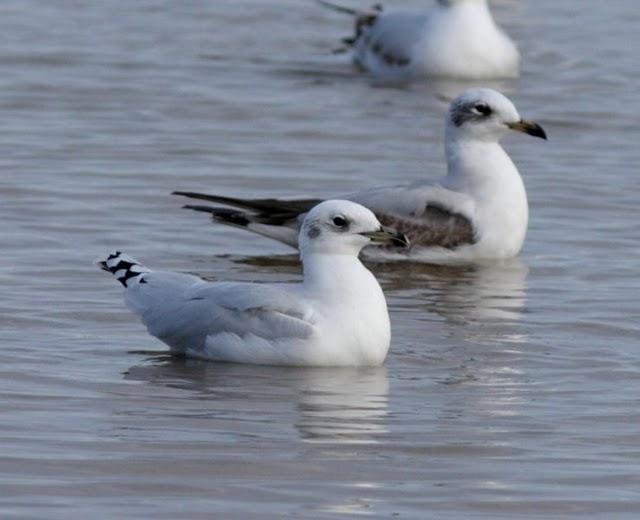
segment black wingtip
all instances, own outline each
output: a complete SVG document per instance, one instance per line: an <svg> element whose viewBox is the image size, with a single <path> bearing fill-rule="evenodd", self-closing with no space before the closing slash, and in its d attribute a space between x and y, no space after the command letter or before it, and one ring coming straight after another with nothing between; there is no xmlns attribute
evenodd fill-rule
<svg viewBox="0 0 640 520"><path fill-rule="evenodd" d="M187 204L182 206L182 209L187 209L195 211L211 213L213 213L213 212L215 208L211 207L212 206L196 205L191 205Z"/></svg>
<svg viewBox="0 0 640 520"><path fill-rule="evenodd" d="M318 4L335 12L349 15L354 16L358 14L358 11L355 9L333 3L326 0L316 0Z"/></svg>
<svg viewBox="0 0 640 520"><path fill-rule="evenodd" d="M241 211L231 209L221 208L212 208L211 215L212 213L212 218L216 221L240 227L247 227L251 222L247 216L247 214Z"/></svg>
<svg viewBox="0 0 640 520"><path fill-rule="evenodd" d="M122 255L121 251L115 251L108 256L106 260L96 261L95 263L103 270L109 272L111 272L111 270L108 266L107 262Z"/></svg>
<svg viewBox="0 0 640 520"><path fill-rule="evenodd" d="M103 270L112 273L116 278L124 287L128 287L128 281L131 279L136 279L143 283L143 275L151 271L132 258L122 254L119 250L108 256L106 260L95 262Z"/></svg>
<svg viewBox="0 0 640 520"><path fill-rule="evenodd" d="M200 196L205 195L198 193L194 192L180 191L175 191L171 192L171 195L175 195L180 196L191 198L197 198Z"/></svg>
<svg viewBox="0 0 640 520"><path fill-rule="evenodd" d="M211 214L213 220L224 223L240 227L247 227L251 222L245 212L233 209L199 205L185 205L181 208L201 212L203 212Z"/></svg>

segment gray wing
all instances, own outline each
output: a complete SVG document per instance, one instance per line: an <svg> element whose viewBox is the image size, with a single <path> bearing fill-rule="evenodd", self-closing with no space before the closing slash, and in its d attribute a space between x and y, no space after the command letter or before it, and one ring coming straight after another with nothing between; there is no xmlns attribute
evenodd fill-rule
<svg viewBox="0 0 640 520"><path fill-rule="evenodd" d="M195 276L174 273L152 272L127 289L125 296L129 308L141 316L150 333L173 347L201 349L210 335L227 333L239 336L253 335L269 341L307 337L312 334L314 325L313 309L294 292L283 286L277 286L246 283L208 283Z"/></svg>
<svg viewBox="0 0 640 520"><path fill-rule="evenodd" d="M414 48L421 38L428 16L422 13L396 12L379 14L371 24L363 28L354 45L354 56L357 62L365 68L370 69L375 65L394 66L406 66L410 64Z"/></svg>
<svg viewBox="0 0 640 520"><path fill-rule="evenodd" d="M218 283L209 284L196 292L191 298L195 301L201 301L206 304L215 302L222 310L218 316L226 332L245 334L250 333L268 340L277 340L287 338L304 338L309 336L312 332L315 321L313 308L298 296L293 287L247 283Z"/></svg>

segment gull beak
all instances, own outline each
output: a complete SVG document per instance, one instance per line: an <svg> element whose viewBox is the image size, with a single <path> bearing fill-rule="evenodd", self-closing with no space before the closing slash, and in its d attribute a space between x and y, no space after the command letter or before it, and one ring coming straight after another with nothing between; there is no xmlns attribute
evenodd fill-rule
<svg viewBox="0 0 640 520"><path fill-rule="evenodd" d="M547 136L543 128L537 123L521 119L520 121L513 123L507 123L507 126L511 129L516 131L525 133L532 136L541 138L546 140Z"/></svg>
<svg viewBox="0 0 640 520"><path fill-rule="evenodd" d="M404 234L399 232L392 228L381 226L379 230L370 232L366 232L360 233L361 235L369 238L372 244L379 245L390 245L398 247L408 248L410 244L409 240Z"/></svg>

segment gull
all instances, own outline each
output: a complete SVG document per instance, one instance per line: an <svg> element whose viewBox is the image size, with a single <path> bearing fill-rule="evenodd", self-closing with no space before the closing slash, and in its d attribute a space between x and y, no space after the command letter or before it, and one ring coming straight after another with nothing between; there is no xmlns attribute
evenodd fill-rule
<svg viewBox="0 0 640 520"><path fill-rule="evenodd" d="M377 366L383 363L390 345L390 324L385 298L376 278L358 259L359 252L365 245L394 243L406 247L406 237L382 226L371 211L350 201L332 200L323 202L309 211L301 225L299 242L304 278L302 284L211 283L193 275L170 272L152 271L121 252L115 252L98 265L112 274L125 288L124 296L127 307L141 318L150 334L169 345L174 354L218 361L270 365L313 366Z"/></svg>
<svg viewBox="0 0 640 520"><path fill-rule="evenodd" d="M408 78L420 76L452 77L462 79L511 78L518 77L520 56L516 44L495 24L486 0L438 0L432 11L422 12L394 11L385 12L379 4L366 12L340 6L327 1L319 0L320 4L339 12L351 15L355 20L355 36L343 40L345 47L335 52L349 52L355 65L377 77L383 78L390 77Z"/></svg>
<svg viewBox="0 0 640 520"><path fill-rule="evenodd" d="M368 256L386 259L407 259L429 263L472 262L479 260L509 258L517 255L522 248L528 225L528 205L526 191L518 170L498 141L512 130L545 139L546 134L540 125L521 118L513 103L503 95L493 89L470 89L452 101L446 118L445 133L445 151L448 174L437 182L420 182L407 185L376 188L356 192L340 197L364 205L373 211L381 222L397 229L409 238L412 247L405 249L389 247L364 251ZM298 228L307 211L321 199L243 199L178 190L175 194L230 206L240 210L206 205L189 205L184 208L211 213L215 221L249 230L297 248Z"/></svg>

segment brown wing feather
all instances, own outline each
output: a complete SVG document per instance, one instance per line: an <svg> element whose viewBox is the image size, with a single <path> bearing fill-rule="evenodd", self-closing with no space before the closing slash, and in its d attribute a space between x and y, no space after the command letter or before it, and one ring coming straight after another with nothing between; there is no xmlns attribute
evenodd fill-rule
<svg viewBox="0 0 640 520"><path fill-rule="evenodd" d="M448 249L454 249L465 244L474 244L476 240L472 222L462 215L437 205L429 204L420 217L404 217L385 212L374 211L381 224L392 227L403 233L409 238L412 247L432 247L436 246Z"/></svg>

